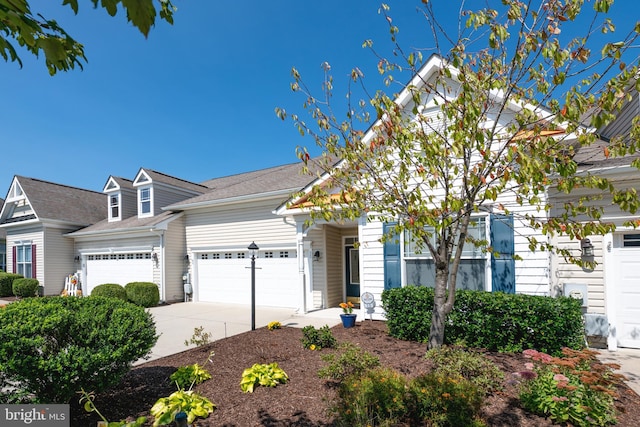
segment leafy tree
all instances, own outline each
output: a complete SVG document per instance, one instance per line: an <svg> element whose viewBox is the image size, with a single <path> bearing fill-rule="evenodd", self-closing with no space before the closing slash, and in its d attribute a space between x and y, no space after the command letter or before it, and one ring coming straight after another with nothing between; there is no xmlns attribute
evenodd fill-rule
<svg viewBox="0 0 640 427"><path fill-rule="evenodd" d="M28 51L37 57L43 52L50 75L54 75L58 71L67 71L77 66L82 69L82 62L87 62L83 45L68 34L55 20L46 18L41 13L33 12L27 0L0 0L0 55L7 61L17 62L22 67L22 62L14 46L9 40L12 39ZM175 9L170 0L91 0L95 9L100 4L111 16L115 16L120 5L126 12L127 18L146 37L154 24L157 14L168 23L172 24ZM68 5L77 15L79 4L78 0L63 0L62 5ZM156 10L155 2L159 3Z"/></svg>
<svg viewBox="0 0 640 427"><path fill-rule="evenodd" d="M610 123L633 91L638 89L638 57L626 62L640 31L640 22L619 34L608 16L613 0L591 1L592 11L580 0L524 1L518 0L488 1L485 9L461 12L455 25L443 25L451 19L451 6L440 17L431 2L423 0L419 8L426 19L433 55L424 58L421 49L404 49L398 41L399 30L393 23L388 6L383 4L380 11L387 20L394 49L389 59L375 50L372 40L364 43L376 56L379 71L389 86L398 72L409 71L414 77L395 95L380 91L369 97L361 69L353 69L344 120L337 117L332 102L333 79L327 63L321 98L314 96L294 68L292 89L306 96L304 106L314 120L310 125L297 115L290 116L302 135L310 135L324 152L320 158L312 160L306 148L297 149L308 170L320 167L327 175L303 197L314 219L335 220L360 218L397 224L383 239L391 239L403 232L432 257L435 269L435 294L428 348L438 347L443 343L445 320L454 303L456 279L465 242L493 252L487 241L472 238L467 232L475 213L491 210L515 216L535 232L528 236L530 249L555 251L574 262L582 262L566 250L551 246L552 237L565 234L575 239L610 232L615 226L600 220L604 207L582 190L601 190L623 209L633 213L640 206L634 189L616 188L613 181L593 170L579 170L575 153L588 147L611 158L635 153L640 145L637 117L630 135L620 135L604 144L593 130ZM547 196L551 190L574 197L570 202L552 202ZM289 116L283 109L275 109L282 120ZM354 93L359 84L364 95Z"/></svg>

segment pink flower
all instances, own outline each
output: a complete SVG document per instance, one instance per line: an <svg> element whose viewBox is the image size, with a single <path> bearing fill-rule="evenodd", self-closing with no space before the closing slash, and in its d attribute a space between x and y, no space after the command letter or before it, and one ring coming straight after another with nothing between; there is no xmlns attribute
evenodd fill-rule
<svg viewBox="0 0 640 427"><path fill-rule="evenodd" d="M558 402L567 401L568 399L568 398L563 396L561 397L553 396L552 399L553 401Z"/></svg>
<svg viewBox="0 0 640 427"><path fill-rule="evenodd" d="M555 374L553 378L555 381L562 382L569 382L569 378L562 374Z"/></svg>
<svg viewBox="0 0 640 427"><path fill-rule="evenodd" d="M530 362L526 362L528 363L525 363L525 369L532 371L534 368L534 364Z"/></svg>

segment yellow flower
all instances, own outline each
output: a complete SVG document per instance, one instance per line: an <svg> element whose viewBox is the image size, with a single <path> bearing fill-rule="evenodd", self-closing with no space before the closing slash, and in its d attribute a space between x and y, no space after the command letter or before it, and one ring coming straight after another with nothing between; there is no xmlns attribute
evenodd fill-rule
<svg viewBox="0 0 640 427"><path fill-rule="evenodd" d="M347 314L351 314L353 310L354 306L352 302L350 301L346 302L347 303L343 302L338 305L343 309L343 313Z"/></svg>
<svg viewBox="0 0 640 427"><path fill-rule="evenodd" d="M310 350L314 350L316 349L316 345L315 344L311 344L309 347Z"/></svg>

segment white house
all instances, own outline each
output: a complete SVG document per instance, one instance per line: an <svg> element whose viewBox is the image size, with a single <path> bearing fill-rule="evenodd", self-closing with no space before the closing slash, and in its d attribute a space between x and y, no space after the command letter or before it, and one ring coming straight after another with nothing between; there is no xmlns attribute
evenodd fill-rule
<svg viewBox="0 0 640 427"><path fill-rule="evenodd" d="M302 174L302 164L296 163L194 183L141 167L132 180L111 176L100 193L18 176L12 182L0 215L0 230L6 231L7 270L38 278L49 296L61 293L66 275L79 272L85 294L101 283L127 283L133 281L151 281L158 285L162 301L182 301L187 288L191 300L246 304L251 303L251 256L256 255L256 305L290 307L304 312L333 307L346 300L360 303L362 294L373 295L375 306L369 310L360 310L360 318L383 318L380 296L384 289L409 285L431 285L434 271L429 257L416 251L408 234L383 244L379 240L391 225L379 222L372 216L344 222L311 222L304 199L293 199L291 194L306 190L328 178ZM508 206L511 213L534 213L535 209L519 207L504 195L477 215L470 232L487 240L502 255L498 258L471 248L464 253L458 285L462 288L553 296L586 288L585 311L604 324L606 333L610 333L609 346L640 347L640 266L640 235L634 230L621 229L603 237L589 236L598 267L592 271L582 270L544 252L529 252L527 236L547 239L518 220L518 215L506 215L499 205ZM596 168L637 189L640 174L627 159L614 160L597 157L597 151L582 150L577 159L583 168ZM629 132L631 119L638 115L638 95L621 114L615 125L602 130L604 137ZM427 81L442 63L433 57L420 71L416 81ZM606 220L622 223L625 219L640 219L640 215L628 216L607 208ZM411 98L405 90L395 102L412 112ZM580 252L583 242L560 240L554 242ZM420 108L423 115L438 107L427 102ZM259 248L254 255L248 248L253 241ZM546 197L560 197L551 191Z"/></svg>

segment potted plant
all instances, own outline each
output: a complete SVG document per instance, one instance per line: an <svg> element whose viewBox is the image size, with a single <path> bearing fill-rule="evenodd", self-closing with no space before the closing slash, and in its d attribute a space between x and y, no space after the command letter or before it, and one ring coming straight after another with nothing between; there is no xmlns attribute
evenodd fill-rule
<svg viewBox="0 0 640 427"><path fill-rule="evenodd" d="M343 312L340 316L344 327L347 328L353 327L355 324L356 316L353 312L354 304L349 301L347 302L340 303L340 307L342 308Z"/></svg>

